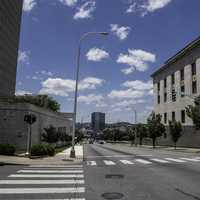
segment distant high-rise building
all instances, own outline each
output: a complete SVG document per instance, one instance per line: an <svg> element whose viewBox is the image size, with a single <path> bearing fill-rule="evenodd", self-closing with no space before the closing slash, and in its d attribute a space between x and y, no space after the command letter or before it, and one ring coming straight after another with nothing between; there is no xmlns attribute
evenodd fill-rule
<svg viewBox="0 0 200 200"><path fill-rule="evenodd" d="M18 51L20 32L21 18L22 12L23 0L0 0L0 96L11 96L15 94L16 77L17 65Z"/></svg>
<svg viewBox="0 0 200 200"><path fill-rule="evenodd" d="M91 118L92 129L95 130L103 130L105 127L105 113L97 112L93 112Z"/></svg>

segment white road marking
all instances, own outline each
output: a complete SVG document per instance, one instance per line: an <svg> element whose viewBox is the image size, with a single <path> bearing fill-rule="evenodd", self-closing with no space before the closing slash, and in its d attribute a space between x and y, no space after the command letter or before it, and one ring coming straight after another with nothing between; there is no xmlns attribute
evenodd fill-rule
<svg viewBox="0 0 200 200"><path fill-rule="evenodd" d="M46 175L48 174L43 175L45 174L13 174L8 176L9 177L14 177L19 178L17 177L24 178L36 178L34 177L41 178L83 178L84 176L85 175L76 174L72 174L68 175L67 173L67 175L61 174L63 175L57 174L59 175L51 174Z"/></svg>
<svg viewBox="0 0 200 200"><path fill-rule="evenodd" d="M35 168L81 168L84 166L82 165L31 165L28 167Z"/></svg>
<svg viewBox="0 0 200 200"><path fill-rule="evenodd" d="M112 161L108 160L104 160L104 163L107 165L115 165L117 164Z"/></svg>
<svg viewBox="0 0 200 200"><path fill-rule="evenodd" d="M186 161L178 159L172 158L164 158L167 160L179 163L183 163L186 162Z"/></svg>
<svg viewBox="0 0 200 200"><path fill-rule="evenodd" d="M0 184L14 184L18 185L25 184L40 184L38 185L47 184L84 184L84 180L52 180L54 181L50 180L0 180Z"/></svg>
<svg viewBox="0 0 200 200"><path fill-rule="evenodd" d="M48 199L49 200L87 200L84 198L71 198L69 199ZM36 199L39 200L44 200L44 199ZM46 199L45 200L48 200Z"/></svg>
<svg viewBox="0 0 200 200"><path fill-rule="evenodd" d="M152 162L142 159L135 159L135 161L136 161L143 164L152 164Z"/></svg>
<svg viewBox="0 0 200 200"><path fill-rule="evenodd" d="M83 170L19 170L18 173L56 173L54 174L59 173L64 173L62 174L66 173L70 173L74 174L79 173L83 173Z"/></svg>
<svg viewBox="0 0 200 200"><path fill-rule="evenodd" d="M134 163L128 160L120 160L120 162L124 163L122 164L130 165L134 164Z"/></svg>
<svg viewBox="0 0 200 200"><path fill-rule="evenodd" d="M161 159L154 158L150 159L150 160L161 163L171 163L169 161Z"/></svg>
<svg viewBox="0 0 200 200"><path fill-rule="evenodd" d="M199 159L191 158L185 158L184 157L180 158L180 159L188 161L199 162L200 162L200 160Z"/></svg>
<svg viewBox="0 0 200 200"><path fill-rule="evenodd" d="M85 192L85 188L83 187L71 187L69 188L65 187L63 188L0 188L0 194L52 194L61 193L65 194L70 193L83 193Z"/></svg>
<svg viewBox="0 0 200 200"><path fill-rule="evenodd" d="M107 156L88 156L85 158L106 158L119 157L133 157L133 155L109 155Z"/></svg>
<svg viewBox="0 0 200 200"><path fill-rule="evenodd" d="M87 161L87 165L92 166L96 166L97 165L96 161Z"/></svg>

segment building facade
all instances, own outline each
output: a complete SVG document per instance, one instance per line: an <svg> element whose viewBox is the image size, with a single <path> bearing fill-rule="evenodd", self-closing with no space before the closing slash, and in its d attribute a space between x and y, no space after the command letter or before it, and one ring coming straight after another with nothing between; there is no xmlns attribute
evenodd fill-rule
<svg viewBox="0 0 200 200"><path fill-rule="evenodd" d="M105 113L97 112L93 112L91 116L91 120L92 128L93 130L97 131L105 129Z"/></svg>
<svg viewBox="0 0 200 200"><path fill-rule="evenodd" d="M22 12L23 0L0 0L0 96L10 96L15 94L16 76L17 65L18 51L20 32L21 18Z"/></svg>
<svg viewBox="0 0 200 200"><path fill-rule="evenodd" d="M167 127L170 119L172 122L173 120L180 121L184 129L185 134L181 139L186 141L182 144L190 143L190 144L197 141L190 141L189 137L188 132L193 132L193 123L191 119L187 116L185 107L189 105L193 105L195 96L200 95L200 37L189 44L188 45L167 61L166 61L162 67L152 74L153 81L154 87L154 110L156 114L162 114L162 121ZM199 136L198 141L200 147L200 138Z"/></svg>

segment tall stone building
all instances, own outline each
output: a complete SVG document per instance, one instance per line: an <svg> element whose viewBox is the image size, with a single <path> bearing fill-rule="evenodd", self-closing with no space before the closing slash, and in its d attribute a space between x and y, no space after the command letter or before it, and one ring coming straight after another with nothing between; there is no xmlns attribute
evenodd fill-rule
<svg viewBox="0 0 200 200"><path fill-rule="evenodd" d="M23 0L0 0L0 96L11 96L15 94L16 77L17 63L18 51L20 32L21 17L22 13Z"/></svg>

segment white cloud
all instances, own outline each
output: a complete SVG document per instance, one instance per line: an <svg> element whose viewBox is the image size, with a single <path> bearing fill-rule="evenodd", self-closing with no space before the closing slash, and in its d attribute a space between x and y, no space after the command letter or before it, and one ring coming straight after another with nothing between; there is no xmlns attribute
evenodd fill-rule
<svg viewBox="0 0 200 200"><path fill-rule="evenodd" d="M104 50L97 48L94 48L90 49L86 55L87 59L91 61L97 61L97 62L107 58L109 58L109 53Z"/></svg>
<svg viewBox="0 0 200 200"><path fill-rule="evenodd" d="M40 72L40 74L48 76L53 76L53 73L49 71L44 70L40 70L42 71L38 72L38 75Z"/></svg>
<svg viewBox="0 0 200 200"><path fill-rule="evenodd" d="M143 91L128 89L126 90L112 90L108 95L109 98L114 99L114 98L119 99L131 99L142 98L145 94L145 92Z"/></svg>
<svg viewBox="0 0 200 200"><path fill-rule="evenodd" d="M37 5L36 0L24 0L23 3L23 11L28 12L29 12Z"/></svg>
<svg viewBox="0 0 200 200"><path fill-rule="evenodd" d="M78 0L59 0L62 4L70 7L75 6L77 4Z"/></svg>
<svg viewBox="0 0 200 200"><path fill-rule="evenodd" d="M110 107L114 107L112 108L117 107L129 107L129 106L141 103L142 103L146 102L142 99L138 99L140 100L126 100L120 101L116 103L115 103Z"/></svg>
<svg viewBox="0 0 200 200"><path fill-rule="evenodd" d="M99 105L102 104L103 100L104 99L102 95L89 94L89 95L84 96L80 96L78 97L78 101L89 105L90 104L94 103Z"/></svg>
<svg viewBox="0 0 200 200"><path fill-rule="evenodd" d="M21 63L26 64L30 64L30 52L28 51L23 51L19 50L18 57L18 62Z"/></svg>
<svg viewBox="0 0 200 200"><path fill-rule="evenodd" d="M48 78L48 79L42 82L42 87L40 91L38 92L41 94L50 94L60 96L68 96L71 91L72 93L75 89L75 81L71 79L53 78ZM102 85L105 81L102 79L101 79L94 77L88 77L80 81L79 86L79 90L96 89L97 87Z"/></svg>
<svg viewBox="0 0 200 200"><path fill-rule="evenodd" d="M15 93L15 95L19 96L26 95L32 95L32 92L27 91L23 90L17 90Z"/></svg>
<svg viewBox="0 0 200 200"><path fill-rule="evenodd" d="M136 2L131 3L129 7L126 11L126 13L133 13L137 12L141 13L141 16L145 16L147 14L155 11L159 9L163 8L168 5L168 4L172 2L172 0L139 0Z"/></svg>
<svg viewBox="0 0 200 200"><path fill-rule="evenodd" d="M153 82L150 80L146 82L144 82L140 80L137 80L133 81L127 81L122 84L122 86L136 90L151 90L153 87Z"/></svg>
<svg viewBox="0 0 200 200"><path fill-rule="evenodd" d="M132 73L135 70L133 69L134 67L139 71L146 71L148 69L150 61L152 63L154 63L156 60L156 55L146 51L138 49L128 49L128 54L120 54L117 60L117 63L120 63L129 65L132 68L129 68L123 71L123 73L128 74Z"/></svg>
<svg viewBox="0 0 200 200"><path fill-rule="evenodd" d="M96 7L96 2L92 0L88 0L90 1L85 2L81 7L77 8L78 10L75 14L73 18L77 20L77 19L81 19L90 18L92 17L92 13L95 11Z"/></svg>
<svg viewBox="0 0 200 200"><path fill-rule="evenodd" d="M126 75L128 75L134 72L135 71L135 67L128 67L130 68L121 69L121 72L125 74Z"/></svg>
<svg viewBox="0 0 200 200"><path fill-rule="evenodd" d="M128 27L122 26L120 28L118 24L112 24L110 25L111 29L111 32L115 35L121 40L123 40L127 38L129 33L130 33L131 29L131 28L127 26Z"/></svg>

